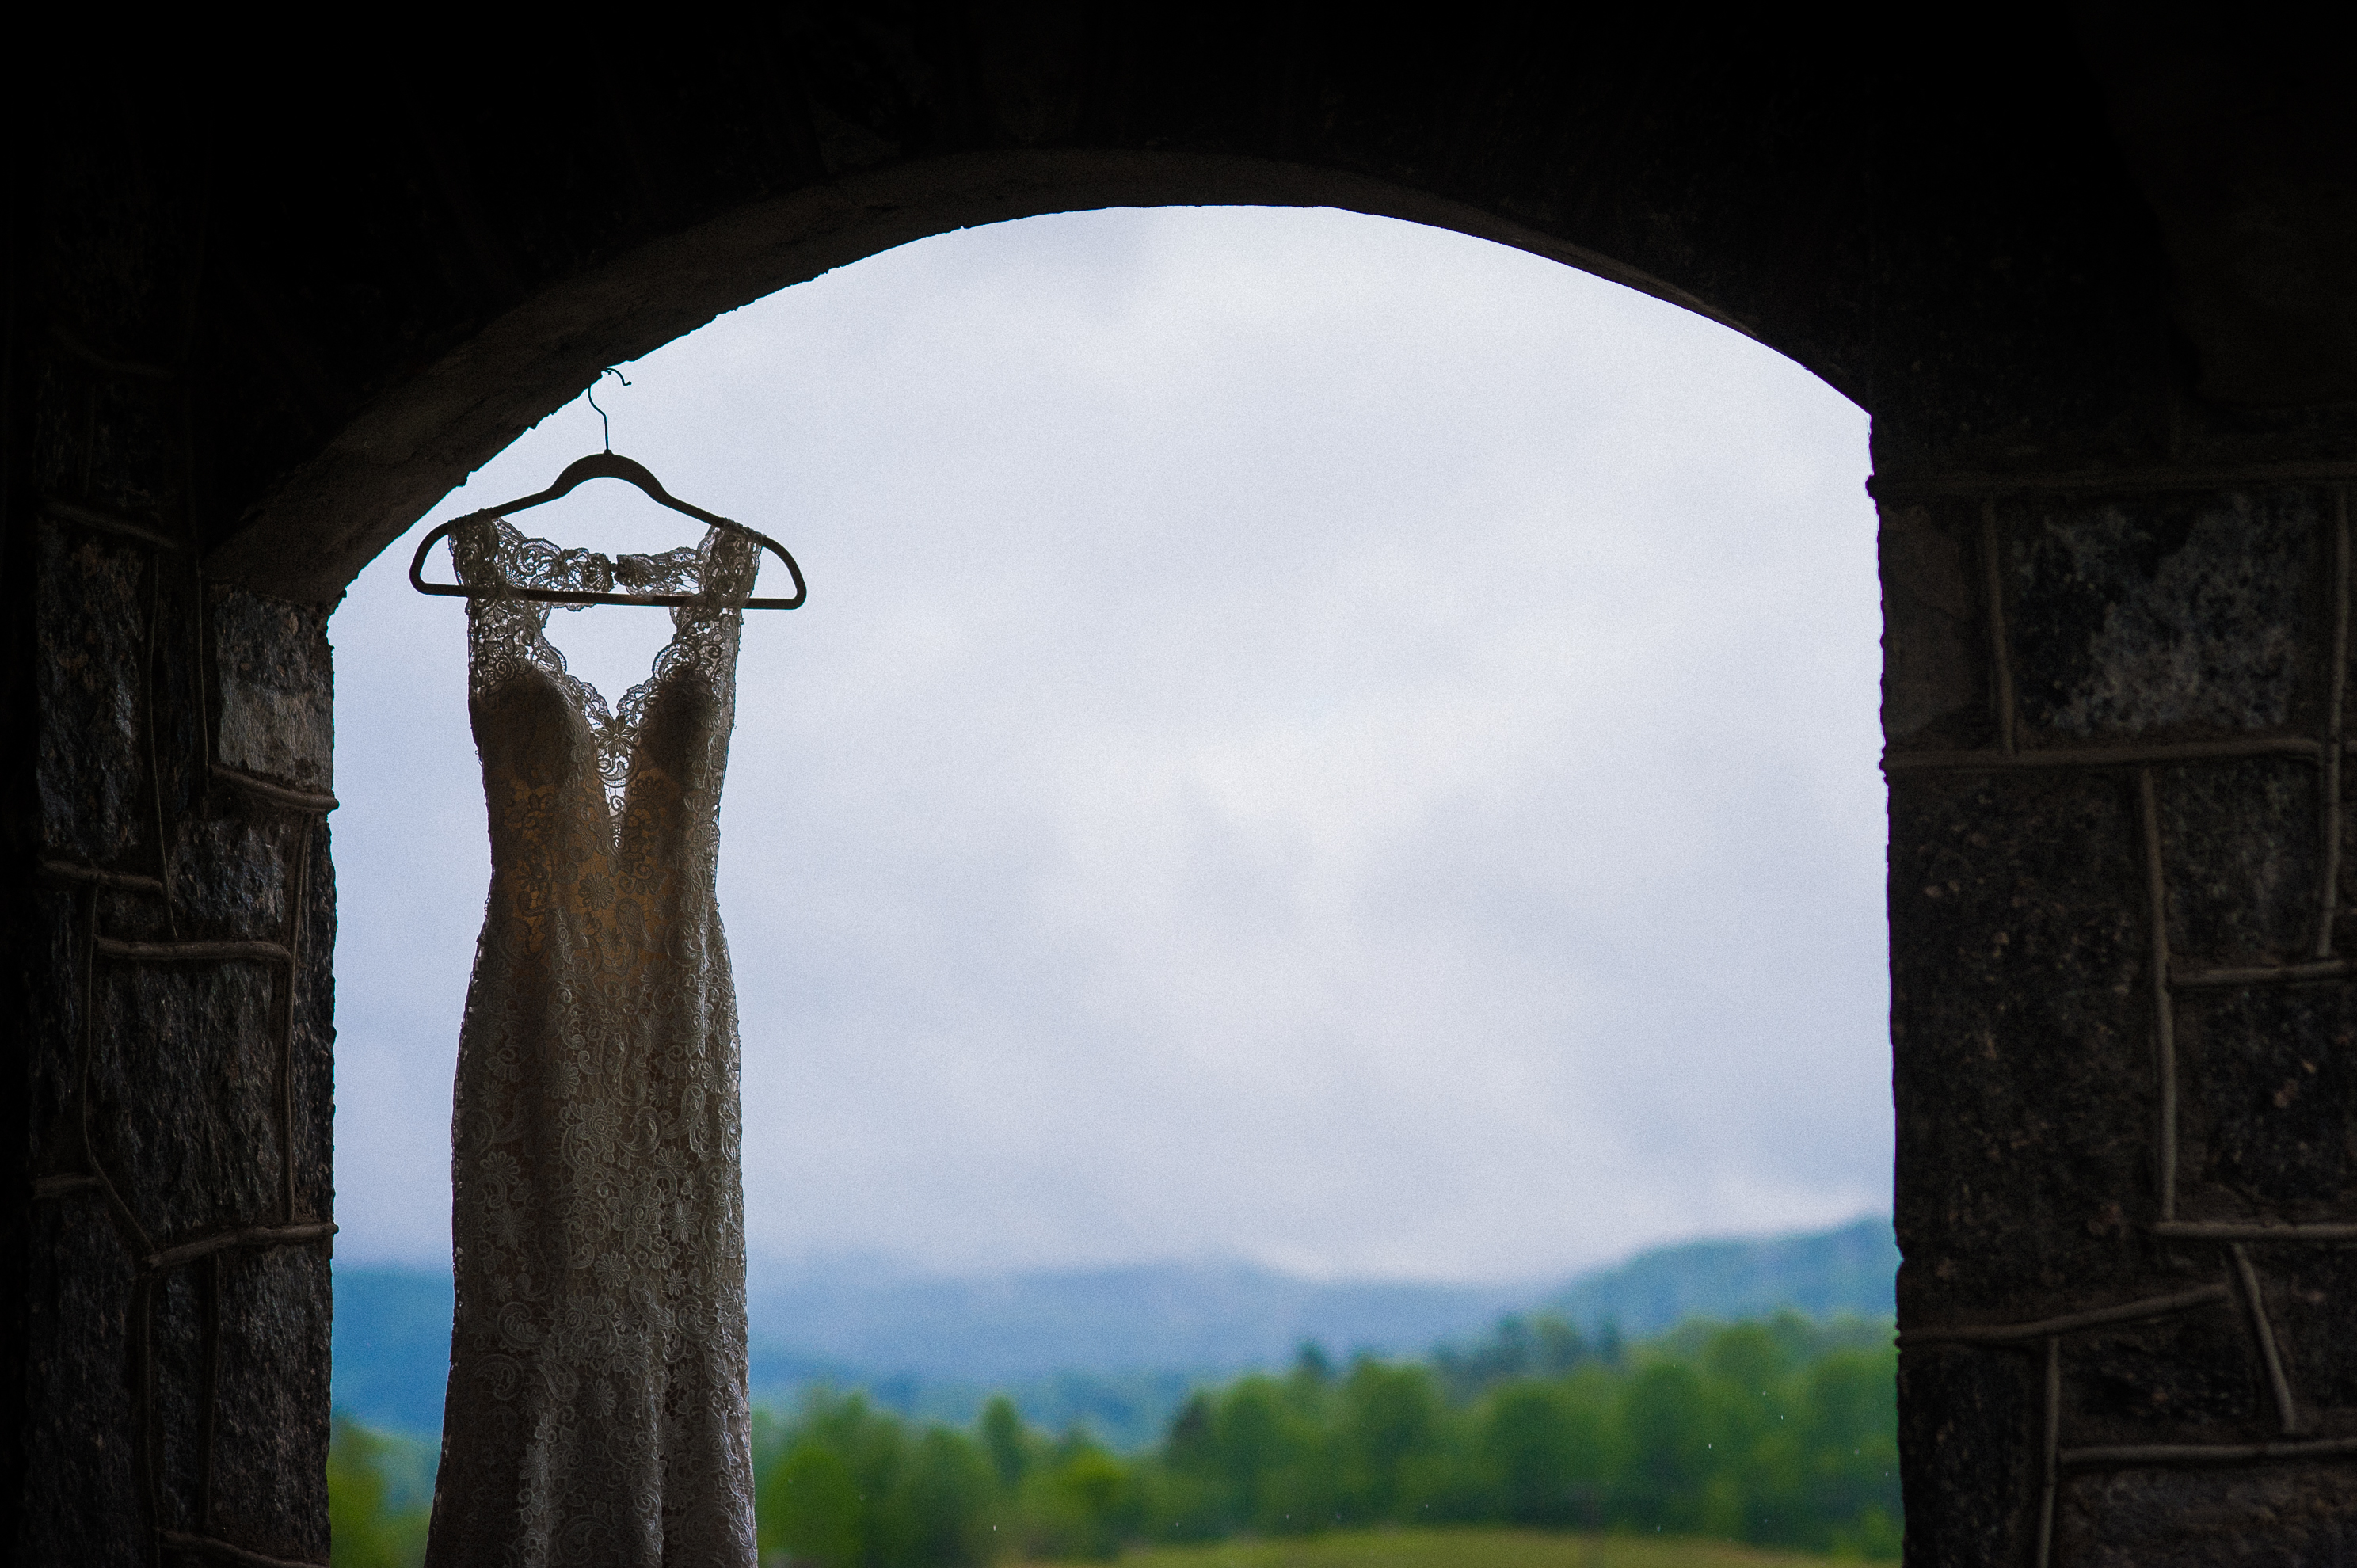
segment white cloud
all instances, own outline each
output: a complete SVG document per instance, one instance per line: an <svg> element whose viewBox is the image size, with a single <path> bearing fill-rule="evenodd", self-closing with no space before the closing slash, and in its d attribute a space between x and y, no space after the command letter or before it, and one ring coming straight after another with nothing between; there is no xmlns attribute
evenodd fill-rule
<svg viewBox="0 0 2357 1568"><path fill-rule="evenodd" d="M1550 263L1459 236L1329 211L1165 210L1038 219L911 245L765 300L648 358L606 394L616 441L686 497L786 539L812 577L809 608L748 622L721 876L746 1024L748 1223L759 1249L876 1249L952 1265L1233 1252L1332 1273L1544 1274L1656 1239L1827 1220L1887 1203L1890 1139L1875 705L1878 648L1864 415L1797 367L1723 328ZM456 606L407 592L405 544L371 566L339 615L339 1179L345 1255L430 1255L447 1245L447 1075L486 873ZM645 611L558 616L552 634L609 696L641 673L668 625ZM535 489L597 435L577 403L528 435L434 516ZM673 542L663 515L594 489L533 522L598 544Z"/></svg>

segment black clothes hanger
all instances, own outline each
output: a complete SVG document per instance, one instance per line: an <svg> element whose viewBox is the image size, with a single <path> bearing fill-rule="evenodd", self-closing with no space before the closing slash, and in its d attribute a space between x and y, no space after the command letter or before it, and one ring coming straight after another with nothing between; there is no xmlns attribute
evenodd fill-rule
<svg viewBox="0 0 2357 1568"><path fill-rule="evenodd" d="M534 494L479 510L438 526L422 541L414 557L410 575L414 586L423 594L474 598L498 596L548 602L584 605L630 605L673 607L710 603L708 596L671 594L621 595L551 589L428 583L422 572L430 548L462 525L533 508L562 498L588 478L619 478L640 489L659 504L712 525L742 533L776 555L788 568L796 589L791 598L751 597L734 607L748 609L793 609L804 604L808 591L797 564L787 549L757 531L672 497L643 465L608 450L568 464L551 487Z"/></svg>

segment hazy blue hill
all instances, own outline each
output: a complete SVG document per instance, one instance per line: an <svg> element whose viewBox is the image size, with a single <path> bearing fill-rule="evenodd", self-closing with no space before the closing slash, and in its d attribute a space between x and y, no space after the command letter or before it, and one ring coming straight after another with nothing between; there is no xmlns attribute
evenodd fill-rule
<svg viewBox="0 0 2357 1568"><path fill-rule="evenodd" d="M961 1278L916 1274L872 1261L851 1259L763 1266L750 1282L753 1319L765 1334L821 1359L939 1378L985 1380L1031 1380L1071 1369L1103 1372L1178 1369L1211 1373L1283 1362L1308 1337L1337 1349L1415 1355L1438 1339L1473 1331L1533 1298L1530 1285L1450 1285L1385 1282L1315 1282L1236 1262L1172 1263Z"/></svg>
<svg viewBox="0 0 2357 1568"><path fill-rule="evenodd" d="M1832 1230L1760 1240L1704 1241L1649 1251L1622 1264L1582 1277L1544 1299L1541 1306L1584 1326L1612 1317L1632 1337L1655 1333L1697 1316L1725 1320L1760 1316L1787 1306L1816 1318L1849 1313L1870 1317L1895 1315L1895 1278L1900 1258L1890 1221L1877 1216Z"/></svg>
<svg viewBox="0 0 2357 1568"><path fill-rule="evenodd" d="M1125 1449L1150 1443L1200 1377L1229 1369L1224 1366L1103 1372L1064 1368L1009 1375L999 1372L961 1374L939 1357L926 1358L927 1370L912 1370L884 1356L864 1367L801 1349L756 1326L749 1340L750 1386L758 1402L790 1403L806 1389L862 1390L878 1405L906 1416L969 1425L989 1396L1003 1391L1012 1395L1030 1423L1056 1433L1080 1423ZM332 1403L372 1428L430 1442L441 1429L454 1292L449 1273L393 1267L338 1267L332 1340ZM856 1312L863 1293L845 1289L834 1305L842 1312ZM909 1319L903 1326L922 1331L922 1319ZM937 1308L955 1312L954 1298ZM431 1445L423 1461L430 1474Z"/></svg>
<svg viewBox="0 0 2357 1568"><path fill-rule="evenodd" d="M959 1277L927 1274L874 1258L757 1262L748 1283L755 1397L777 1402L814 1385L861 1390L897 1412L963 1423L993 1391L1008 1391L1033 1423L1056 1431L1079 1421L1124 1444L1149 1440L1194 1380L1285 1363L1304 1340L1316 1340L1340 1359L1359 1349L1405 1357L1481 1334L1505 1312L1555 1311L1587 1327L1610 1317L1631 1337L1657 1333L1691 1317L1742 1318L1790 1306L1812 1316L1890 1315L1898 1258L1889 1221L1871 1218L1833 1230L1761 1240L1699 1242L1656 1250L1558 1287L1311 1281L1239 1262L1177 1263ZM439 1432L453 1294L447 1272L338 1267L333 1399L368 1424L420 1434Z"/></svg>
<svg viewBox="0 0 2357 1568"><path fill-rule="evenodd" d="M441 1425L455 1296L452 1277L447 1271L338 1266L334 1270L334 1315L331 1331L332 1402L368 1425L408 1433L438 1434Z"/></svg>

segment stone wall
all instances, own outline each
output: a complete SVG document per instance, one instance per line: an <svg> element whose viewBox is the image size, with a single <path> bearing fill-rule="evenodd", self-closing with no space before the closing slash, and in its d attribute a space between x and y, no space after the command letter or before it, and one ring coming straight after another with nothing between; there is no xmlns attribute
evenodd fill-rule
<svg viewBox="0 0 2357 1568"><path fill-rule="evenodd" d="M25 1423L12 1434L14 1561L151 1565L159 1544L229 1561L327 1562L324 1461L328 1392L333 884L327 827L333 710L324 610L205 581L188 537L179 377L143 363L71 350L41 355L42 392L54 418L12 488L6 560L9 619L21 650L7 693L13 734L28 736L10 784L9 850L25 877L6 922L20 1117L10 1129L10 1251L25 1271L8 1326Z"/></svg>
<svg viewBox="0 0 2357 1568"><path fill-rule="evenodd" d="M2357 1341L2348 1331L2357 1268L2357 969L2343 779L2350 696L2351 536L2344 465L2275 464L2233 474L2158 473L1925 496L1883 482L1892 950L1904 1438L1910 1563L2129 1563L2357 1562Z"/></svg>

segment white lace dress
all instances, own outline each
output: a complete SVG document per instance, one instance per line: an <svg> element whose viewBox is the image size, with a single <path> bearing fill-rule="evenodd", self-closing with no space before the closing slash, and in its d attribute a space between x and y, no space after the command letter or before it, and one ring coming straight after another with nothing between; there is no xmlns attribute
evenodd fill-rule
<svg viewBox="0 0 2357 1568"><path fill-rule="evenodd" d="M715 529L698 549L614 561L528 539L500 520L457 530L453 558L468 584L702 594L707 602L674 610L676 637L613 714L544 639L549 605L500 596L470 601L471 717L482 763L492 847L492 884L461 1034L453 1122L456 1312L442 1451L427 1557L431 1568L560 1564L751 1568L755 1559L748 1412L737 1023L714 882L741 612L758 563L751 540Z"/></svg>

